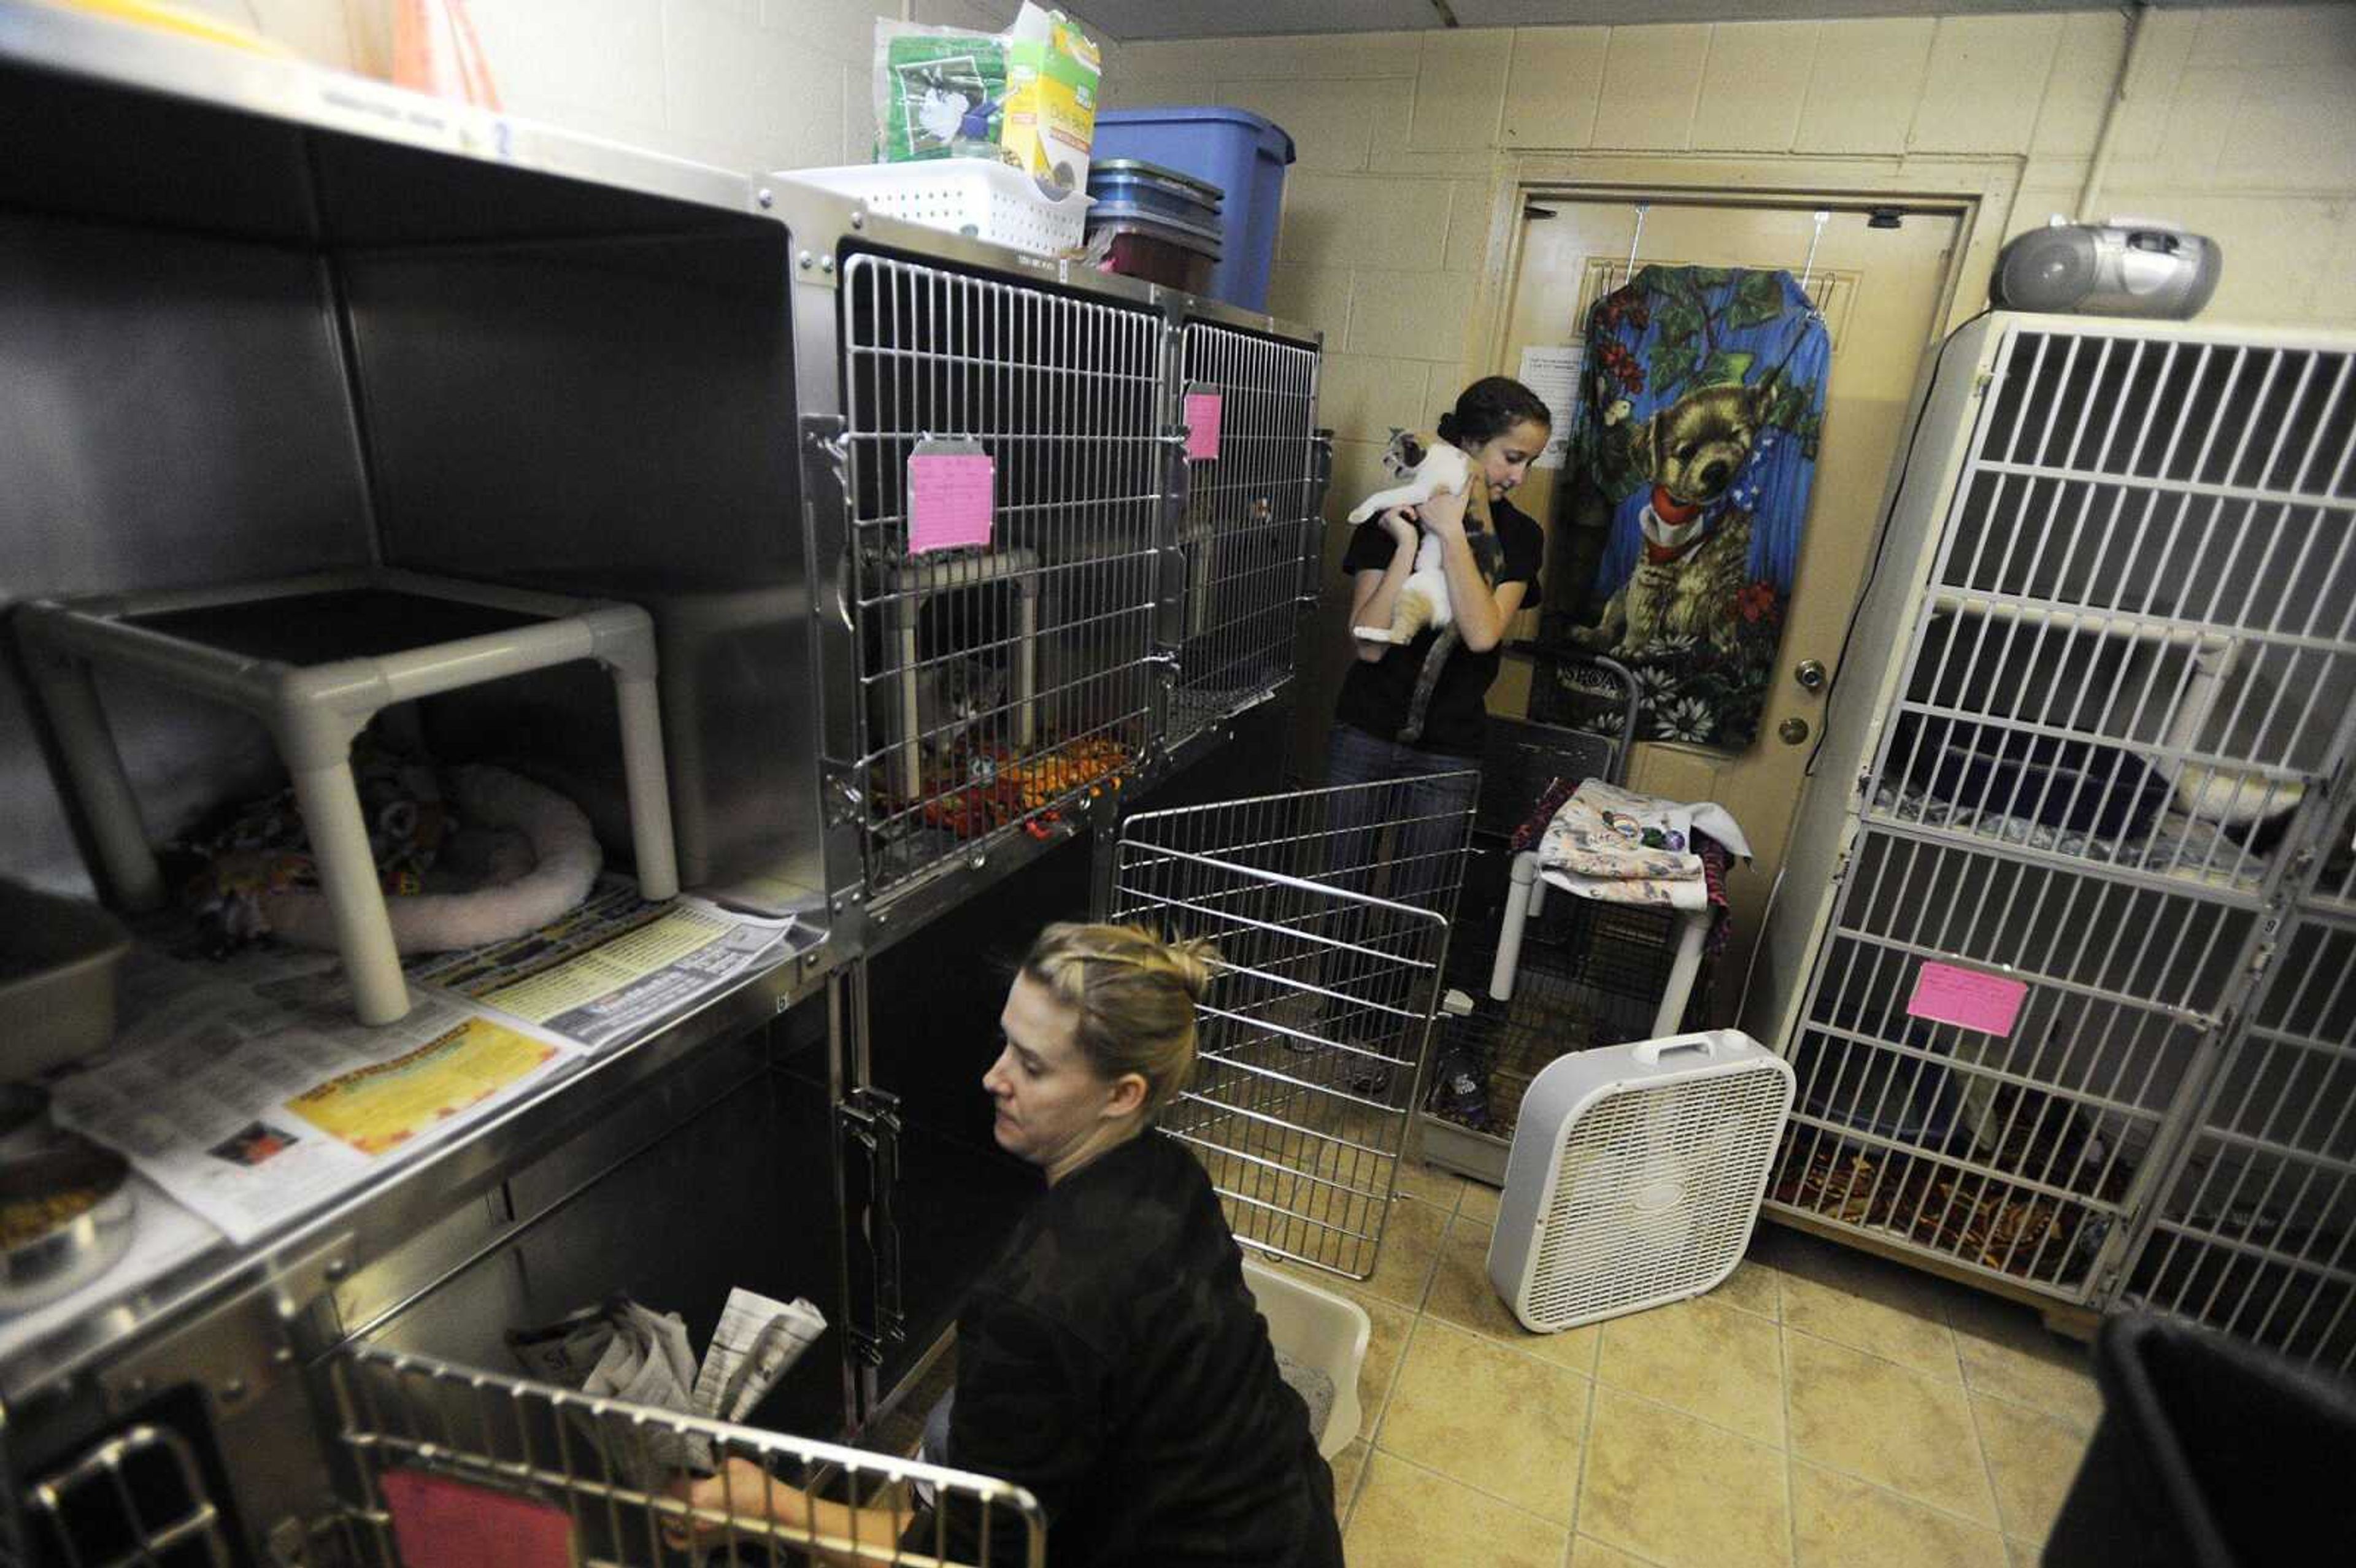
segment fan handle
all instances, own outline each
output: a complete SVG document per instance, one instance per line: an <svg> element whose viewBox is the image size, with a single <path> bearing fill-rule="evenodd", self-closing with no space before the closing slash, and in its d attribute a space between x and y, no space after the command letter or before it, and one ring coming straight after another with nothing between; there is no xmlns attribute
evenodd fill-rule
<svg viewBox="0 0 2356 1568"><path fill-rule="evenodd" d="M1649 1040L1635 1046L1632 1053L1636 1061L1646 1065L1655 1065L1665 1054L1695 1051L1708 1057L1717 1054L1715 1041L1707 1034Z"/></svg>

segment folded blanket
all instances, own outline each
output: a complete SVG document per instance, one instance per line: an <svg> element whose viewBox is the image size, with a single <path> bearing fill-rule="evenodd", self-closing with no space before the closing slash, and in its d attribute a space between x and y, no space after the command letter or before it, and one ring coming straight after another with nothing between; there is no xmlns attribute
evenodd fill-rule
<svg viewBox="0 0 2356 1568"><path fill-rule="evenodd" d="M1580 783L1548 822L1538 840L1539 871L1548 883L1579 896L1604 901L1660 905L1696 912L1710 906L1709 887L1697 841L1701 835L1715 839L1735 854L1750 858L1747 841L1730 814L1715 803L1677 803L1590 780Z"/></svg>

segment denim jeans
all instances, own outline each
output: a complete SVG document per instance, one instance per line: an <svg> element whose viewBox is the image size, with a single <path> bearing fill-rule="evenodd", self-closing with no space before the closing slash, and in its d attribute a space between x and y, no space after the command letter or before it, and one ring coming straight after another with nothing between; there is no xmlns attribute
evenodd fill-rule
<svg viewBox="0 0 2356 1568"><path fill-rule="evenodd" d="M1421 751L1337 722L1330 731L1327 779L1329 787L1419 780L1381 801L1371 791L1336 798L1329 824L1338 865L1334 881L1355 891L1432 910L1452 920L1455 893L1463 869L1458 852L1465 842L1465 820L1478 795L1477 760ZM1396 823L1387 856L1371 837ZM1379 811L1388 821L1374 820Z"/></svg>

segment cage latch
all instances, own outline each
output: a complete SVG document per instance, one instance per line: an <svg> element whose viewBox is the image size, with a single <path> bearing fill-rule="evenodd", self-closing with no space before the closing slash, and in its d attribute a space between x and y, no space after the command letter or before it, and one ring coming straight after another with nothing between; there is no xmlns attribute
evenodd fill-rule
<svg viewBox="0 0 2356 1568"><path fill-rule="evenodd" d="M845 1333L854 1353L868 1366L882 1365L886 1349L905 1339L905 1322L902 1289L900 1244L895 1207L899 1140L902 1127L897 1096L870 1086L852 1091L837 1107L838 1125L845 1153L852 1157L865 1183L865 1192L851 1194L852 1212L864 1212L863 1234L868 1249L872 1286L869 1316L862 1321L855 1298L851 1304Z"/></svg>

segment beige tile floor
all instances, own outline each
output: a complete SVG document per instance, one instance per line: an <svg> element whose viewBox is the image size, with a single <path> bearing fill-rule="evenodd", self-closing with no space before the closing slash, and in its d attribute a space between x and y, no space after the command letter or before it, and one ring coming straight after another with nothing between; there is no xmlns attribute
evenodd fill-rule
<svg viewBox="0 0 2356 1568"><path fill-rule="evenodd" d="M1521 1330L1487 1284L1484 1263L1496 1192L1419 1164L1402 1171L1402 1199L1374 1278L1360 1284L1311 1273L1365 1306L1375 1329L1360 1385L1365 1428L1334 1467L1351 1567L1714 1568L2008 1568L2033 1564L2101 1407L2083 1349L2045 1330L2033 1311L1766 1223L1738 1273L1708 1296L1552 1337Z"/></svg>

